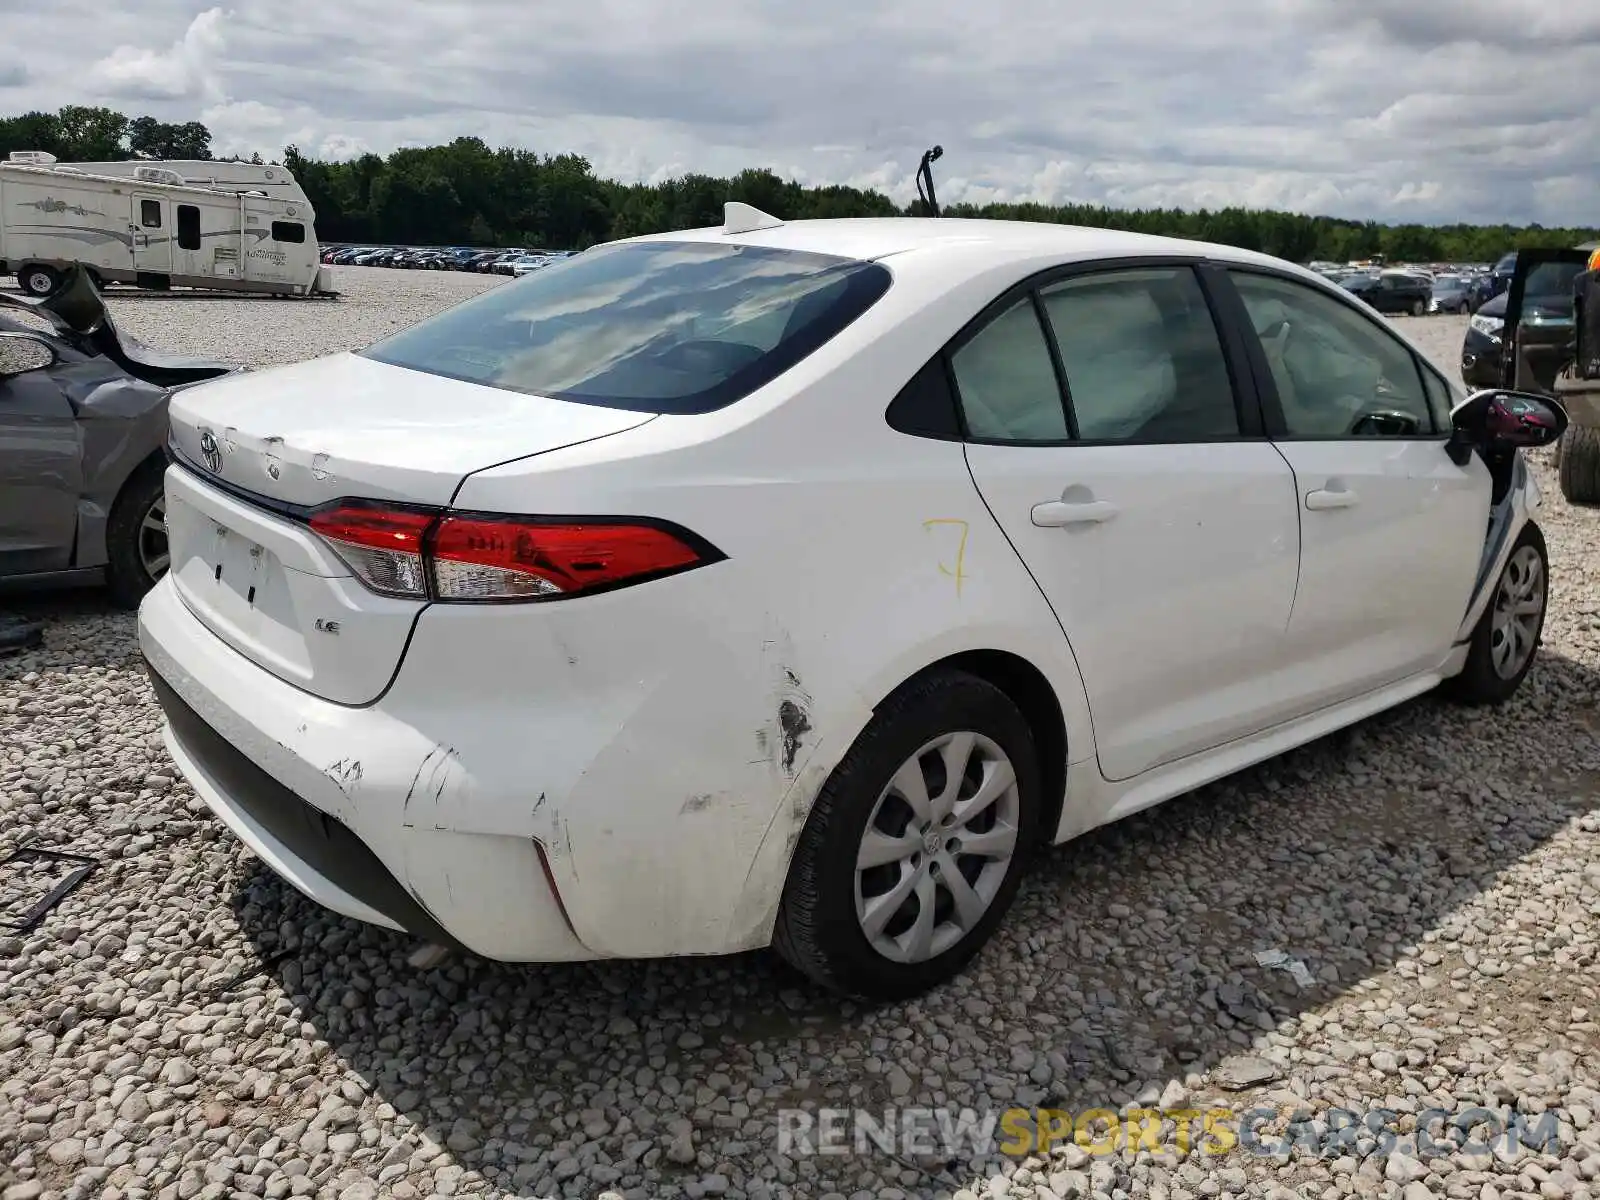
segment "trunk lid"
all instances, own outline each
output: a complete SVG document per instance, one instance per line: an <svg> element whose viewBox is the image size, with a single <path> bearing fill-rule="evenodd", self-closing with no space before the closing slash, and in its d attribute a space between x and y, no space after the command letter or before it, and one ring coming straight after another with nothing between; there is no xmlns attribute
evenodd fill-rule
<svg viewBox="0 0 1600 1200"><path fill-rule="evenodd" d="M171 401L172 436L179 453L196 467L209 469L224 482L276 501L309 506L346 496L446 505L464 476L489 466L622 432L653 419L653 415L518 393L409 370L348 353L224 377L176 392ZM209 459L202 441L208 432L216 445Z"/></svg>
<svg viewBox="0 0 1600 1200"><path fill-rule="evenodd" d="M221 641L280 679L331 701L359 706L380 697L397 668L422 601L379 596L364 587L332 549L304 524L304 509L344 497L447 506L464 477L483 468L624 431L652 419L649 415L508 392L416 372L346 354L291 366L230 376L173 393L170 407L172 442L184 461L168 470L166 515L173 585L189 609Z"/></svg>

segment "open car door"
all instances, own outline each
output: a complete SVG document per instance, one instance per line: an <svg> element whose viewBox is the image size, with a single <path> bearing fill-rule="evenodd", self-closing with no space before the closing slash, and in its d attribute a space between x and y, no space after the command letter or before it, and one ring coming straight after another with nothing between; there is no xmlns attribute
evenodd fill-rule
<svg viewBox="0 0 1600 1200"><path fill-rule="evenodd" d="M1574 283L1587 266L1589 252L1563 249L1534 249L1519 251L1508 292L1502 335L1504 346L1502 387L1548 395L1553 395L1557 378L1574 357Z"/></svg>

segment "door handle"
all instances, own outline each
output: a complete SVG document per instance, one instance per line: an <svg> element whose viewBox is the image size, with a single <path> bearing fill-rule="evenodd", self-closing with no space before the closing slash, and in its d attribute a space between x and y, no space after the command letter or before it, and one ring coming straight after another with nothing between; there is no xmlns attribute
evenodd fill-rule
<svg viewBox="0 0 1600 1200"><path fill-rule="evenodd" d="M1107 501L1090 501L1068 502L1058 500L1034 505L1031 511L1032 524L1041 527L1067 527L1076 525L1102 523L1114 517L1119 510L1117 506Z"/></svg>
<svg viewBox="0 0 1600 1200"><path fill-rule="evenodd" d="M1308 510L1321 511L1352 507L1357 504L1359 499L1356 493L1345 488L1342 483L1328 488L1310 491L1305 495L1305 505Z"/></svg>

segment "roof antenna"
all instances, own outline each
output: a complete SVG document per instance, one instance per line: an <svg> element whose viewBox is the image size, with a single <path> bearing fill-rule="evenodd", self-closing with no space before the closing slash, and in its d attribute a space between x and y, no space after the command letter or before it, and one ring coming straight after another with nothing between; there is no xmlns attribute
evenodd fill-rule
<svg viewBox="0 0 1600 1200"><path fill-rule="evenodd" d="M936 145L923 153L916 175L916 183L919 196L928 215L935 217L940 216L931 171L931 163L942 157L943 151L942 146Z"/></svg>

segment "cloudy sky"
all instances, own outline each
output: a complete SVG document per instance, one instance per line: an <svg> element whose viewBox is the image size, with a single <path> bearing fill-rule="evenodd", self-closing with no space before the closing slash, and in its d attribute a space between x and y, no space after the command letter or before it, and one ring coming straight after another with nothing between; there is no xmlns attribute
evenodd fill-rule
<svg viewBox="0 0 1600 1200"><path fill-rule="evenodd" d="M201 119L214 131L216 151L275 154L287 143L330 158L475 134L492 144L584 153L602 174L632 180L762 165L807 182L854 182L909 200L917 155L935 141L947 148L937 174L941 199L1083 200L1125 206L1242 204L1392 220L1600 224L1600 0L1117 0L1094 4L1039 0L431 0L416 5L376 0L236 0L219 8L200 0L142 0L122 12L97 0L0 0L0 25L13 52L0 57L0 113L93 102L171 120Z"/></svg>

